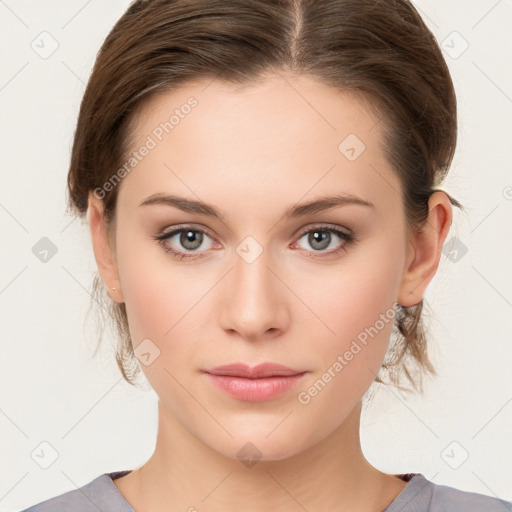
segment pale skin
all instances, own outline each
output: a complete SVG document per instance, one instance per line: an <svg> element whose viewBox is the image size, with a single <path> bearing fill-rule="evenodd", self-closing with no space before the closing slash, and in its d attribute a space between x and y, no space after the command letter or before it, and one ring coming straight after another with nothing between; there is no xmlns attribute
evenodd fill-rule
<svg viewBox="0 0 512 512"><path fill-rule="evenodd" d="M282 512L338 510L381 512L408 483L369 464L362 451L359 437L361 398L372 383L384 359L392 329L391 321L306 405L299 403L297 396L316 382L366 327L370 326L396 302L405 306L417 305L438 268L442 247L452 221L452 207L445 192L436 191L429 200L429 219L423 231L407 235L399 180L380 147L380 119L353 96L328 87L309 77L277 74L247 88L206 81L154 96L144 108L133 129L133 149L139 148L158 125L193 95L199 103L120 183L115 230L110 241L105 234L101 200L90 193L88 216L97 267L113 301L125 303L134 347L149 337L161 354L142 370L158 396L158 434L154 453L145 464L113 482L137 512L200 510L214 512L278 510ZM252 366L269 360L309 372L299 386L267 402L248 402L228 396L208 383L200 369L240 361ZM288 208L334 194L352 194L375 206L349 204L289 219L283 216ZM152 238L174 226L186 224L184 231L204 229L203 241L195 250L181 244L179 233L165 242L178 251L199 254L195 259L176 259ZM224 220L166 205L138 206L154 193L170 194L210 204L225 215ZM358 240L350 245L333 233L326 249L312 244L308 233L325 225L354 233ZM364 142L366 149L352 162L337 147L351 132ZM263 250L253 263L246 262L235 249L250 235ZM236 454L248 441L258 448L262 458L250 468Z"/></svg>

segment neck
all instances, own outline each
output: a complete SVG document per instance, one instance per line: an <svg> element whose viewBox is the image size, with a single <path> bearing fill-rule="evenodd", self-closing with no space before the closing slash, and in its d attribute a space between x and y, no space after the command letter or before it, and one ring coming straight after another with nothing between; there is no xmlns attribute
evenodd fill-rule
<svg viewBox="0 0 512 512"><path fill-rule="evenodd" d="M407 484L392 475L380 472L368 463L361 450L359 434L361 402L354 408L340 427L322 441L295 455L279 460L252 459L227 457L206 445L185 428L159 401L159 421L156 447L152 456L143 466L113 482L135 509L155 512L181 510L203 510L228 512L242 510L249 512L275 509L284 512L305 509L309 511L322 510L382 511Z"/></svg>

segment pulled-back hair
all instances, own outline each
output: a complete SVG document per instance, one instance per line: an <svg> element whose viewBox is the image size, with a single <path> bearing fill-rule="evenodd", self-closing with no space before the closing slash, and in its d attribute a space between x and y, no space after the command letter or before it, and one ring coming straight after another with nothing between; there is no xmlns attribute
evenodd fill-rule
<svg viewBox="0 0 512 512"><path fill-rule="evenodd" d="M211 78L228 83L246 85L256 82L269 73L287 72L308 75L329 86L358 95L379 116L386 155L402 184L404 212L409 234L421 229L428 217L428 200L446 177L456 147L457 127L456 96L448 68L435 38L411 3L406 0L137 0L131 4L109 33L98 54L81 105L73 144L68 180L69 210L82 217L86 215L89 193L108 182L124 162L129 148L131 122L144 103L157 92L174 90L194 81ZM399 386L404 375L416 390L422 390L422 377L425 372L436 373L427 353L426 329L422 321L423 300L414 306L398 308L390 346L376 381ZM93 284L94 298L107 309L119 336L115 357L124 378L133 385L140 370L132 345L124 303L118 304L109 298L97 273ZM113 186L102 195L107 231L111 232L119 187ZM462 208L460 203L447 194L452 205Z"/></svg>

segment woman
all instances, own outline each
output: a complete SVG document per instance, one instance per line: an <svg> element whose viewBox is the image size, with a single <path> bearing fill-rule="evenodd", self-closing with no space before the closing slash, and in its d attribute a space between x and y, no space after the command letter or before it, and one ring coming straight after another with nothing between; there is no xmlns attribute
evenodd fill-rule
<svg viewBox="0 0 512 512"><path fill-rule="evenodd" d="M389 474L376 469L365 458L358 438L362 403L374 382L421 390L422 374L436 373L428 358L421 317L424 293L436 272L457 201L439 188L449 169L456 145L456 98L449 72L434 38L410 2L368 0L284 1L256 0L135 0L111 31L99 53L81 105L68 178L70 208L80 216L87 215L99 274L95 283L98 294L106 287L121 338L117 360L126 381L134 383L140 369L160 398L156 451L142 467L100 475L87 485L31 507L27 511L88 511L250 510L473 511L509 511L512 503L435 484L419 473Z"/></svg>

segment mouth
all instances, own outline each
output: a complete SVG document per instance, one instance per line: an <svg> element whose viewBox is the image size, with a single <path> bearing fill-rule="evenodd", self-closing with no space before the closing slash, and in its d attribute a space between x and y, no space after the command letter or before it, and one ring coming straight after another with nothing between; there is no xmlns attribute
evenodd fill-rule
<svg viewBox="0 0 512 512"><path fill-rule="evenodd" d="M277 397L292 389L309 371L293 369L276 363L263 363L252 368L242 363L234 363L203 370L209 380L218 389L239 400L255 402L267 401Z"/></svg>
<svg viewBox="0 0 512 512"><path fill-rule="evenodd" d="M233 363L202 370L211 375L225 376L240 377L252 379L274 377L299 375L305 372L307 370L301 370L293 369L277 363L267 362L251 367L243 363Z"/></svg>

